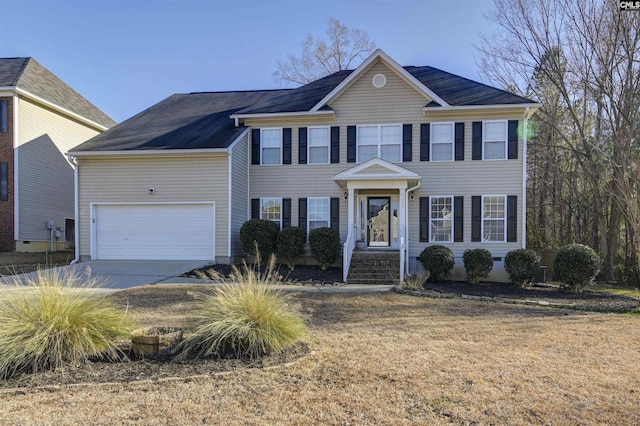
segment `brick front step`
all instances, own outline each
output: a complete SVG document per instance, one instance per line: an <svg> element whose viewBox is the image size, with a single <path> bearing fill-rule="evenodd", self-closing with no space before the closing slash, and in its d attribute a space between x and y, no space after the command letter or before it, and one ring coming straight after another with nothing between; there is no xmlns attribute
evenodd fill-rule
<svg viewBox="0 0 640 426"><path fill-rule="evenodd" d="M395 251L354 251L347 279L348 284L394 285L399 284L399 267L400 259L399 252Z"/></svg>

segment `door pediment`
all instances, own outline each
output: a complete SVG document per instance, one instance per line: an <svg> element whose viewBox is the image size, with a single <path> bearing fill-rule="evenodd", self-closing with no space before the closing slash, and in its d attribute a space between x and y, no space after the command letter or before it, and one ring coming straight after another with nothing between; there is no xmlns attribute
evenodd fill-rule
<svg viewBox="0 0 640 426"><path fill-rule="evenodd" d="M374 158L357 165L334 176L332 179L342 186L349 181L378 181L382 180L405 181L418 181L422 178L419 174L394 164L388 162L379 158Z"/></svg>

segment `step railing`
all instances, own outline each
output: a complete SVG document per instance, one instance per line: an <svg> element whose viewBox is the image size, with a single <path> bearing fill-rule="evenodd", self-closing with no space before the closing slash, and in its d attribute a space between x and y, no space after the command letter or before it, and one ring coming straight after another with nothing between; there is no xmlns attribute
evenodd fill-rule
<svg viewBox="0 0 640 426"><path fill-rule="evenodd" d="M355 247L355 241L353 228L349 230L349 231L343 247L343 282L347 283L347 278L351 262L353 251Z"/></svg>

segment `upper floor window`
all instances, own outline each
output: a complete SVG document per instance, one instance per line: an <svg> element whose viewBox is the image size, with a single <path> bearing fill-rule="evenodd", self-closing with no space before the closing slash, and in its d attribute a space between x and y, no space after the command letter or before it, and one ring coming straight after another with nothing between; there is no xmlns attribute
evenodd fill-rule
<svg viewBox="0 0 640 426"><path fill-rule="evenodd" d="M260 198L260 218L265 220L269 220L273 221L277 223L281 226L282 220L282 198Z"/></svg>
<svg viewBox="0 0 640 426"><path fill-rule="evenodd" d="M268 128L266 129L261 129L260 142L260 151L261 164L266 165L278 165L282 164L282 128Z"/></svg>
<svg viewBox="0 0 640 426"><path fill-rule="evenodd" d="M389 162L401 162L402 132L402 125L368 125L358 126L357 143L357 156L358 162L364 162L372 158L377 157Z"/></svg>
<svg viewBox="0 0 640 426"><path fill-rule="evenodd" d="M307 233L315 229L323 227L329 227L330 223L330 198L307 198L308 208L308 218Z"/></svg>
<svg viewBox="0 0 640 426"><path fill-rule="evenodd" d="M453 242L453 197L449 196L435 196L430 198L429 216L430 218L430 242Z"/></svg>
<svg viewBox="0 0 640 426"><path fill-rule="evenodd" d="M483 242L506 242L506 228L507 224L506 215L506 197L502 195L482 196L482 238Z"/></svg>
<svg viewBox="0 0 640 426"><path fill-rule="evenodd" d="M0 201L8 201L8 182L9 178L8 169L8 163L3 161L0 165Z"/></svg>
<svg viewBox="0 0 640 426"><path fill-rule="evenodd" d="M308 164L329 164L329 159L330 127L309 127L308 132Z"/></svg>
<svg viewBox="0 0 640 426"><path fill-rule="evenodd" d="M430 139L431 143L431 161L453 161L454 151L454 123L431 123L431 135Z"/></svg>
<svg viewBox="0 0 640 426"><path fill-rule="evenodd" d="M6 99L2 99L4 100L0 100L0 132L4 133L8 132L9 117L8 116L8 100Z"/></svg>
<svg viewBox="0 0 640 426"><path fill-rule="evenodd" d="M483 159L488 160L507 159L507 121L485 121L483 124Z"/></svg>

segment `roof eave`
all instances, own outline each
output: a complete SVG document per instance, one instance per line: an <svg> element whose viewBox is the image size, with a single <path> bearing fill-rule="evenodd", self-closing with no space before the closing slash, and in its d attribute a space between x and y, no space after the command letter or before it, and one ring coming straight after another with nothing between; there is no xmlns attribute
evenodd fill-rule
<svg viewBox="0 0 640 426"><path fill-rule="evenodd" d="M335 111L331 110L324 110L320 111L302 111L290 112L268 113L240 114L231 114L229 118L237 120L244 119L277 118L283 118L306 117L310 116L331 117L335 117Z"/></svg>
<svg viewBox="0 0 640 426"><path fill-rule="evenodd" d="M507 104L485 105L474 105L437 107L423 107L423 114L426 115L429 113L439 113L458 112L484 110L496 110L500 109L507 110L525 110L529 118L538 109L543 105L540 103L524 103L520 104Z"/></svg>
<svg viewBox="0 0 640 426"><path fill-rule="evenodd" d="M154 150L130 150L108 151L70 151L66 153L66 155L75 158L100 157L144 157L173 156L184 156L207 155L222 155L229 154L229 148L207 148L205 149L176 149Z"/></svg>

